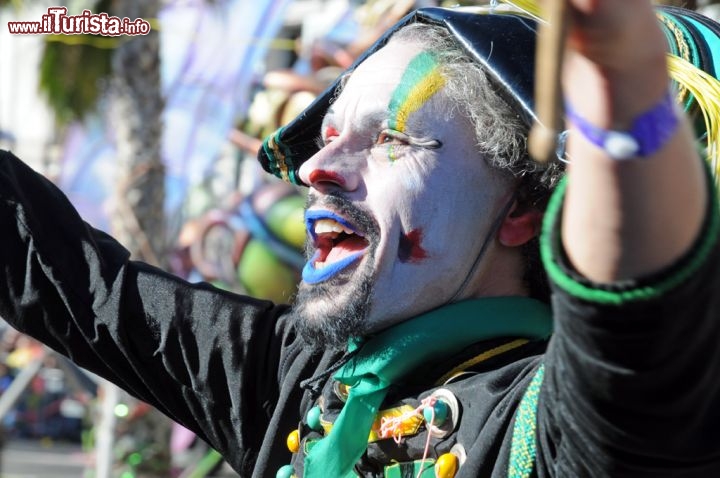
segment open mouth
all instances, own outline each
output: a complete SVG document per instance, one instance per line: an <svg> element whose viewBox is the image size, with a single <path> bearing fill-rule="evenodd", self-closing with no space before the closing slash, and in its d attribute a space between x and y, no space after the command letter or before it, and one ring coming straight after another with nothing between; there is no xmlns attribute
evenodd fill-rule
<svg viewBox="0 0 720 478"><path fill-rule="evenodd" d="M368 248L369 242L351 223L337 214L324 210L306 211L305 219L307 229L311 236L313 244L316 250L312 257L306 264L302 272L302 277L305 282L310 284L322 282L336 275L361 258Z"/></svg>

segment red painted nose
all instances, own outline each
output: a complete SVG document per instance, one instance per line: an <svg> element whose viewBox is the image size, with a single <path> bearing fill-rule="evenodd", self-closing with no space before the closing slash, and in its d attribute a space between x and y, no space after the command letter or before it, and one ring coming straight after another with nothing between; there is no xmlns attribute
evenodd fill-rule
<svg viewBox="0 0 720 478"><path fill-rule="evenodd" d="M322 183L329 183L329 185L335 185L345 189L346 183L345 179L338 173L331 171L320 169L315 169L307 176L312 186L316 186Z"/></svg>

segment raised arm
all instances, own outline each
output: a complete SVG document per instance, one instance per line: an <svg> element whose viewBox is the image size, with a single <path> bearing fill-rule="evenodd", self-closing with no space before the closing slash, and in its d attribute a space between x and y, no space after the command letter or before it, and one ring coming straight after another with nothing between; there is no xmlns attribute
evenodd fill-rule
<svg viewBox="0 0 720 478"><path fill-rule="evenodd" d="M0 150L0 315L15 327L49 345L82 366L102 376L149 403L192 430L222 452L238 471L251 467L256 455L263 450L262 435L255 431L267 428L284 381L293 386L297 371L309 363L282 315L286 307L222 291L206 284L191 284L146 264L129 260L129 253L112 238L83 222L65 196L51 183L10 154Z"/></svg>
<svg viewBox="0 0 720 478"><path fill-rule="evenodd" d="M720 242L716 199L685 115L671 106L675 103L667 71L666 54L668 46L650 1L641 0L570 0L574 10L563 80L570 120L569 153L571 161L565 190L557 190L548 208L543 233L543 258L553 284L555 330L544 359L545 373L538 414L538 476L628 476L637 477L714 476L720 473L720 426L720 385L715 378L720 371L720 321ZM640 155L633 155L627 137L598 146L599 138L611 138L609 131L625 132L634 130L642 146ZM638 133L638 121L645 130Z"/></svg>
<svg viewBox="0 0 720 478"><path fill-rule="evenodd" d="M646 112L659 111L659 115L668 115L659 106L668 95L670 86L666 63L667 44L651 3L643 0L571 0L573 15L564 75L564 87L568 104L582 120L571 120L568 153L572 159L564 209L562 233L564 248L574 268L591 281L606 283L648 275L670 265L686 252L697 238L705 216L707 201L707 183L701 162L698 158L691 131L681 112L675 111L680 120L675 126L663 116L659 121L668 121L661 131L644 133L652 136L660 143L644 157L626 160L612 159L608 153L579 132L582 121L602 130L630 131L634 121ZM662 135L666 131L668 138L662 144Z"/></svg>

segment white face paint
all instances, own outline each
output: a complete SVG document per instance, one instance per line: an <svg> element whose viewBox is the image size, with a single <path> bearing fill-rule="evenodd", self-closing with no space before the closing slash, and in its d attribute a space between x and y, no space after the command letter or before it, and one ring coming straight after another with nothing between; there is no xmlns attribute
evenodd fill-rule
<svg viewBox="0 0 720 478"><path fill-rule="evenodd" d="M488 167L476 151L474 135L468 121L458 115L451 118L443 85L428 80L427 71L416 71L422 51L417 45L392 42L359 65L325 119L322 133L325 146L300 168L300 178L310 186L307 222L311 242L307 250L313 256L306 268L298 296L298 309L319 331L356 313L348 305L367 306L367 315L348 325L358 333L367 333L442 305L452 298L466 278L495 219L510 198L509 183ZM404 120L398 122L398 98L411 91L418 93ZM463 298L479 294L474 285L466 291Z"/></svg>

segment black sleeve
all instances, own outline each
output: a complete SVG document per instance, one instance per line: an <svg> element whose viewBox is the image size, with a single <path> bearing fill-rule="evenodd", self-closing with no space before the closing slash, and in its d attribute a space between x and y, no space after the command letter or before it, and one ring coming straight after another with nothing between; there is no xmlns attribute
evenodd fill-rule
<svg viewBox="0 0 720 478"><path fill-rule="evenodd" d="M543 241L544 260L552 282L555 331L545 358L545 378L538 405L538 476L647 477L703 477L720 476L720 249L718 240L720 225L717 196L712 193L703 232L689 252L675 264L652 277L608 285L592 284L574 272L562 250L559 235L561 188L549 209Z"/></svg>
<svg viewBox="0 0 720 478"><path fill-rule="evenodd" d="M284 307L228 293L204 284L191 284L146 264L130 261L128 252L110 237L83 222L60 190L7 152L0 153L0 315L15 327L71 358L74 362L112 381L189 428L224 453L233 453L236 463L243 463L243 454L248 448L257 451L269 422L279 391L279 363L288 361L294 335L283 317Z"/></svg>

